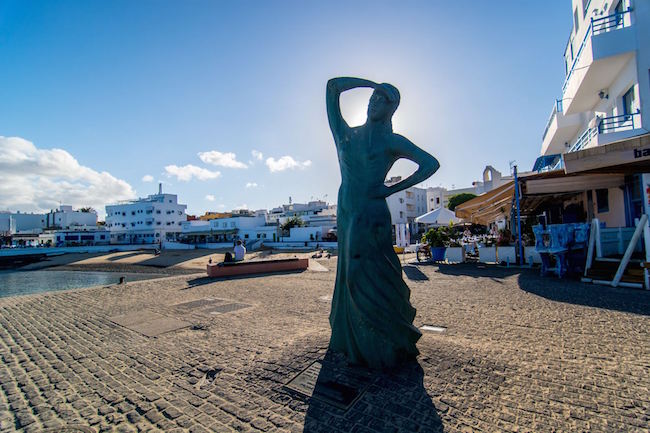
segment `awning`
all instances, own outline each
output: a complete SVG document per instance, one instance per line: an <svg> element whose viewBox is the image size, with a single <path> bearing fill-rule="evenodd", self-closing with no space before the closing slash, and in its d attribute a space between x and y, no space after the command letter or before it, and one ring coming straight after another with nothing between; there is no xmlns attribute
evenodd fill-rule
<svg viewBox="0 0 650 433"><path fill-rule="evenodd" d="M415 218L415 222L421 224L425 224L441 226L447 226L451 222L455 224L460 222L460 219L456 217L455 213L447 208L441 207Z"/></svg>
<svg viewBox="0 0 650 433"><path fill-rule="evenodd" d="M487 225L509 215L512 204L514 193L514 181L511 181L499 187L472 199L456 207L455 212L456 216L464 219L470 222Z"/></svg>
<svg viewBox="0 0 650 433"><path fill-rule="evenodd" d="M650 134L647 134L604 145L594 147L578 151L563 154L565 169L566 173L587 172L612 173L624 173L629 174L650 172Z"/></svg>
<svg viewBox="0 0 650 433"><path fill-rule="evenodd" d="M555 172L550 172L556 175L539 178L522 178L524 194L528 195L543 194L558 194L578 192L594 189L612 188L624 185L624 174L608 174L606 173L600 174L567 175L560 171Z"/></svg>

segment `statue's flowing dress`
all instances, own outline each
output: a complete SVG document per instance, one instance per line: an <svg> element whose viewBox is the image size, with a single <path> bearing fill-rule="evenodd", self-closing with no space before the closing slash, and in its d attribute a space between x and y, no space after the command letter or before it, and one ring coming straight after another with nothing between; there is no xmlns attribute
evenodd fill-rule
<svg viewBox="0 0 650 433"><path fill-rule="evenodd" d="M405 360L413 358L419 353L415 345L421 334L412 323L416 312L410 303L410 289L403 280L400 262L393 249L391 230L391 217L384 197L372 197L393 162L383 146L376 146L358 130L356 140L344 139L337 145L342 181L338 197L337 217L338 257L337 273L330 317L332 331L330 346L332 350L345 353L350 362L377 368L392 367Z"/></svg>

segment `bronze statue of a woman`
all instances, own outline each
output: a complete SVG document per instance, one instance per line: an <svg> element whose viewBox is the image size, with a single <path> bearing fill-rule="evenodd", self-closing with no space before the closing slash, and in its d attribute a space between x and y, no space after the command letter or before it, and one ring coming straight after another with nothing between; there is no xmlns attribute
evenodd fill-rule
<svg viewBox="0 0 650 433"><path fill-rule="evenodd" d="M349 362L376 368L389 368L418 355L416 344L422 333L413 325L415 310L410 303L410 290L402 278L402 271L399 260L393 249L391 230L391 217L385 200L388 196L422 182L438 170L439 164L435 158L392 130L392 117L399 104L400 96L398 90L390 84L378 84L365 79L342 77L329 80L326 94L327 114L337 150L342 180L338 196L337 218L338 258L336 281L330 316L331 329L330 350L345 353ZM362 86L375 89L369 101L367 123L358 127L349 127L341 115L339 97L342 92ZM419 164L417 171L397 184L386 186L384 180L392 165L402 157Z"/></svg>

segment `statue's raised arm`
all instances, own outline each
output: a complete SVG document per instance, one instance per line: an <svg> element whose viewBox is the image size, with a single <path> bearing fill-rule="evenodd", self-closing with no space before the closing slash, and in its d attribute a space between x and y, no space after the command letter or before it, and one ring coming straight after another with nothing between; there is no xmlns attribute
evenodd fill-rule
<svg viewBox="0 0 650 433"><path fill-rule="evenodd" d="M339 77L330 79L327 84L326 91L326 102L327 112L330 128L334 137L335 141L338 147L339 140L346 135L350 128L343 118L340 109L340 95L342 92L356 88L376 88L377 84L369 80L351 77Z"/></svg>
<svg viewBox="0 0 650 433"><path fill-rule="evenodd" d="M436 158L414 144L406 138L398 134L393 134L390 151L392 152L395 159L405 158L418 164L418 169L412 175L398 183L392 185L386 189L386 197L415 185L427 179L437 171L440 165Z"/></svg>

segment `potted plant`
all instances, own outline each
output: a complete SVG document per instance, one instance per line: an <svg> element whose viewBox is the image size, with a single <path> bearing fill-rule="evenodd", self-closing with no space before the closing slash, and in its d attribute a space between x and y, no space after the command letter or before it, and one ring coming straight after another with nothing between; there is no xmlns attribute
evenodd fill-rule
<svg viewBox="0 0 650 433"><path fill-rule="evenodd" d="M441 227L437 228L432 228L427 231L422 238L422 242L428 244L430 248L433 261L443 261L445 257L445 251L450 241L449 230L445 227Z"/></svg>

